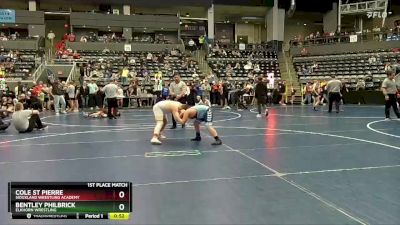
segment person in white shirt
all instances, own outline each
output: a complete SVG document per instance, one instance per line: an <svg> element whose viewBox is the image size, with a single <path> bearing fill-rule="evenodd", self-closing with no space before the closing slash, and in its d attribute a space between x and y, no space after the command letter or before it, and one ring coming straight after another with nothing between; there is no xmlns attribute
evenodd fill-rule
<svg viewBox="0 0 400 225"><path fill-rule="evenodd" d="M39 115L39 111L35 110L24 110L24 107L22 103L18 102L15 106L15 111L12 116L12 122L16 130L20 133L25 133L32 132L35 128L39 130L42 130L48 126L44 124L43 124L40 119Z"/></svg>
<svg viewBox="0 0 400 225"><path fill-rule="evenodd" d="M151 140L151 144L155 145L159 145L162 144L161 139L165 139L165 136L161 135L166 126L167 122L166 114L171 113L173 119L179 122L181 122L180 113L184 112L185 109L187 109L187 105L181 103L177 101L168 100L164 100L157 103L153 106L153 110L156 123L156 125L154 129L153 136Z"/></svg>
<svg viewBox="0 0 400 225"><path fill-rule="evenodd" d="M53 41L55 37L55 35L51 29L50 31L47 36L47 37L50 41L52 46L53 46Z"/></svg>
<svg viewBox="0 0 400 225"><path fill-rule="evenodd" d="M80 41L81 42L86 43L87 42L87 38L85 36L81 36Z"/></svg>
<svg viewBox="0 0 400 225"><path fill-rule="evenodd" d="M151 56L153 55L149 52L146 57L147 60L150 61L151 61L153 56Z"/></svg>
<svg viewBox="0 0 400 225"><path fill-rule="evenodd" d="M75 104L75 87L73 82L71 81L67 87L66 90L67 95L68 93L68 103L70 107L69 112L75 112L79 109L77 107L76 109L74 102Z"/></svg>
<svg viewBox="0 0 400 225"><path fill-rule="evenodd" d="M111 80L110 83L103 87L102 92L106 93L105 94L105 98L107 99L108 111L108 113L107 114L109 119L116 119L116 117L118 109L118 104L117 100L118 92L118 87L115 80Z"/></svg>
<svg viewBox="0 0 400 225"><path fill-rule="evenodd" d="M189 47L190 52L191 51L194 51L196 47L195 43L193 39L190 39L188 43Z"/></svg>
<svg viewBox="0 0 400 225"><path fill-rule="evenodd" d="M122 86L118 86L117 97L118 107L123 107L123 100L125 96L124 93Z"/></svg>
<svg viewBox="0 0 400 225"><path fill-rule="evenodd" d="M250 61L248 61L246 65L244 67L245 70L249 70L252 69L253 65L252 67L252 62Z"/></svg>

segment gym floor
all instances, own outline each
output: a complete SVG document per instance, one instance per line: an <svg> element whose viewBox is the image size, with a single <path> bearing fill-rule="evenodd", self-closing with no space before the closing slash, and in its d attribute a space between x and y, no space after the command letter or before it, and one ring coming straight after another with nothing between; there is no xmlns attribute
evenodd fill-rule
<svg viewBox="0 0 400 225"><path fill-rule="evenodd" d="M214 124L224 144L216 147L209 144L213 141L206 131L202 131L203 142L193 143L189 139L195 136L192 126L165 131L167 138L161 146L153 146L149 143L152 133L154 120L152 110L124 110L120 119L116 120L84 118L81 114L53 115L43 116L43 121L50 125L48 130L19 135L12 127L0 136L0 224L115 224L115 221L53 220L11 220L7 210L7 182L13 181L133 181L133 210L130 221L117 222L123 224L400 224L400 121L384 121L384 110L382 106L357 106L345 105L344 112L328 114L325 108L315 113L310 106L276 106L270 109L269 118L257 118L253 110L241 112L214 110ZM150 157L149 152L187 151L188 155Z"/></svg>

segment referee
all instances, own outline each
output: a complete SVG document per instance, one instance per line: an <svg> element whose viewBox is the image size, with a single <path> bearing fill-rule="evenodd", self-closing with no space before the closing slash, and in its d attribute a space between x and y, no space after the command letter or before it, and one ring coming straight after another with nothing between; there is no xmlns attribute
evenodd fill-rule
<svg viewBox="0 0 400 225"><path fill-rule="evenodd" d="M108 113L107 114L109 119L116 119L117 112L118 106L117 99L118 91L118 87L115 80L111 80L110 83L103 87L102 91L105 93L105 96L107 100L108 109Z"/></svg>
<svg viewBox="0 0 400 225"><path fill-rule="evenodd" d="M339 113L339 103L341 99L341 96L340 91L342 87L342 83L340 80L336 79L335 75L331 75L332 79L327 83L326 87L328 95L329 103L329 107L328 112L330 113L332 112L332 108L333 102L335 102L336 112L337 113Z"/></svg>
<svg viewBox="0 0 400 225"><path fill-rule="evenodd" d="M385 114L386 120L390 120L390 107L392 107L398 119L399 117L400 119L400 114L397 106L396 95L397 92L400 87L396 85L395 78L395 70L391 70L387 72L387 77L382 83L382 91L385 97Z"/></svg>

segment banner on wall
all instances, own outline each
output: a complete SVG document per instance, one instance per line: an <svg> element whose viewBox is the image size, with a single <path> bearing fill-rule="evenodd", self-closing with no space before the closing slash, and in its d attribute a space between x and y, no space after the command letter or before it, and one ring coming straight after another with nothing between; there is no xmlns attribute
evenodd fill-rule
<svg viewBox="0 0 400 225"><path fill-rule="evenodd" d="M246 46L244 43L240 43L239 46L239 50L245 50Z"/></svg>
<svg viewBox="0 0 400 225"><path fill-rule="evenodd" d="M124 47L124 51L129 52L131 52L131 44L125 44Z"/></svg>
<svg viewBox="0 0 400 225"><path fill-rule="evenodd" d="M356 35L351 35L349 36L350 38L350 43L357 42L358 40L358 36Z"/></svg>
<svg viewBox="0 0 400 225"><path fill-rule="evenodd" d="M15 10L9 9L0 9L0 23L15 23Z"/></svg>

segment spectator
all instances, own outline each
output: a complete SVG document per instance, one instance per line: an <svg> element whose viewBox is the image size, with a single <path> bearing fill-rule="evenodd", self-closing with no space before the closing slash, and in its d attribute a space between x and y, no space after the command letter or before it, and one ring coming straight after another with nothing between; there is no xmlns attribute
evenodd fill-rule
<svg viewBox="0 0 400 225"><path fill-rule="evenodd" d="M75 42L75 37L74 33L70 33L68 36L68 41L71 42Z"/></svg>
<svg viewBox="0 0 400 225"><path fill-rule="evenodd" d="M356 85L356 90L358 94L358 102L359 106L361 104L366 104L364 96L364 93L366 85L364 80L363 79L359 79Z"/></svg>
<svg viewBox="0 0 400 225"><path fill-rule="evenodd" d="M35 128L39 130L41 130L47 127L47 125L43 124L42 123L39 116L39 111L35 110L24 110L24 107L22 103L17 103L15 107L15 111L12 116L12 122L14 125L15 129L21 133L23 133L32 132Z"/></svg>
<svg viewBox="0 0 400 225"><path fill-rule="evenodd" d="M301 52L301 56L308 56L308 52L306 48L302 48Z"/></svg>
<svg viewBox="0 0 400 225"><path fill-rule="evenodd" d="M190 39L188 43L189 49L191 51L195 51L196 49L196 45L193 39Z"/></svg>
<svg viewBox="0 0 400 225"><path fill-rule="evenodd" d="M123 101L125 97L123 89L121 85L116 85L118 86L117 95L117 102L118 108L122 108L123 106ZM115 114L118 115L118 113Z"/></svg>
<svg viewBox="0 0 400 225"><path fill-rule="evenodd" d="M5 130L10 126L10 122L4 122L2 119L2 117L0 117L0 131L4 131ZM0 109L0 113L2 116L4 112L9 113L8 111L4 109Z"/></svg>
<svg viewBox="0 0 400 225"><path fill-rule="evenodd" d="M21 95L24 91L23 89L23 85L22 85L21 81L18 81L16 88L15 86L15 91L14 91L17 96Z"/></svg>
<svg viewBox="0 0 400 225"><path fill-rule="evenodd" d="M311 103L312 95L312 84L309 82L308 81L304 88L303 93L304 91L304 99L302 103L303 104L309 104Z"/></svg>
<svg viewBox="0 0 400 225"><path fill-rule="evenodd" d="M262 117L261 111L262 113L262 108L265 108L265 116L269 115L268 114L268 110L266 107L267 95L268 91L267 87L263 81L263 78L259 76L258 81L255 87L255 94L254 96L257 102L257 104L258 112L257 117Z"/></svg>
<svg viewBox="0 0 400 225"><path fill-rule="evenodd" d="M89 97L89 89L85 80L82 85L80 87L78 91L78 94L81 100L80 107L83 109L88 107Z"/></svg>
<svg viewBox="0 0 400 225"><path fill-rule="evenodd" d="M292 84L291 86L290 89L291 96L290 100L290 104L293 105L294 103L295 96L296 92L296 88L295 90Z"/></svg>
<svg viewBox="0 0 400 225"><path fill-rule="evenodd" d="M217 106L219 104L220 100L220 88L219 83L218 83L214 81L212 85L211 86L211 102L212 106Z"/></svg>
<svg viewBox="0 0 400 225"><path fill-rule="evenodd" d="M60 113L64 114L66 113L65 108L66 108L66 104L64 96L65 93L63 84L58 80L57 80L53 83L52 88L52 95L54 98L54 102L55 112L57 116ZM60 108L60 103L61 105L61 111Z"/></svg>
<svg viewBox="0 0 400 225"><path fill-rule="evenodd" d="M86 36L81 36L80 41L81 42L86 43L87 41L87 40Z"/></svg>
<svg viewBox="0 0 400 225"><path fill-rule="evenodd" d="M193 84L191 83L187 85L188 90L187 95L187 105L192 106L194 106L196 103L197 94Z"/></svg>
<svg viewBox="0 0 400 225"><path fill-rule="evenodd" d="M203 44L204 46L205 39L204 35L202 35L198 38L199 44L201 49L203 49Z"/></svg>
<svg viewBox="0 0 400 225"><path fill-rule="evenodd" d="M124 67L121 74L121 81L122 85L125 85L126 84L128 79L129 69L126 67Z"/></svg>
<svg viewBox="0 0 400 225"><path fill-rule="evenodd" d="M88 94L89 92L88 99L88 104L90 108L90 110L93 110L94 107L97 106L96 101L96 93L97 93L99 89L96 83L92 80L90 80L88 85Z"/></svg>
<svg viewBox="0 0 400 225"><path fill-rule="evenodd" d="M207 99L210 100L211 91L211 87L209 82L207 80L203 80L202 84L201 85L202 92L203 96L203 99Z"/></svg>
<svg viewBox="0 0 400 225"><path fill-rule="evenodd" d="M77 112L78 110L79 109L75 106L76 92L75 90L76 88L73 82L74 81L70 81L66 89L66 92L68 96L69 112Z"/></svg>
<svg viewBox="0 0 400 225"><path fill-rule="evenodd" d="M227 80L223 80L220 85L221 92L221 104L223 107L223 109L230 109L228 102L230 88L230 84Z"/></svg>
<svg viewBox="0 0 400 225"><path fill-rule="evenodd" d="M102 53L106 54L110 53L110 49L107 48L107 47L104 47L103 51L102 49Z"/></svg>
<svg viewBox="0 0 400 225"><path fill-rule="evenodd" d="M315 71L314 70L318 68L318 64L314 61L312 66L311 67L311 73Z"/></svg>
<svg viewBox="0 0 400 225"><path fill-rule="evenodd" d="M150 61L154 58L153 57L152 53L149 52L146 57L147 62L148 61Z"/></svg>
<svg viewBox="0 0 400 225"><path fill-rule="evenodd" d="M164 82L164 86L161 92L161 96L163 100L166 100L168 98L169 94L169 84L166 82Z"/></svg>
<svg viewBox="0 0 400 225"><path fill-rule="evenodd" d="M285 81L281 80L283 81L279 81L278 84L279 100L280 98L279 104L285 106L286 104L285 105L286 92L286 88Z"/></svg>

